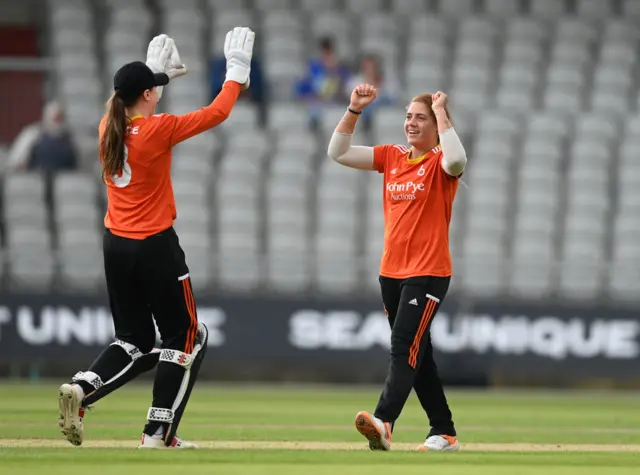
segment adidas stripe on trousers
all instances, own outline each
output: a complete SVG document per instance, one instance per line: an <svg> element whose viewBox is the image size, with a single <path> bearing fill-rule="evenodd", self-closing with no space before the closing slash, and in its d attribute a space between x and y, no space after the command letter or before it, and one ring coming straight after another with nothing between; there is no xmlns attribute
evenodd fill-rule
<svg viewBox="0 0 640 475"><path fill-rule="evenodd" d="M396 279L380 276L379 280L383 303L391 328L391 351L388 370L383 390L376 408L374 415L383 421L393 423L397 420L413 388L430 421L431 429L429 435L443 434L456 435L452 417L434 359L430 333L431 324L448 291L450 281L450 277L435 277L431 276Z"/></svg>

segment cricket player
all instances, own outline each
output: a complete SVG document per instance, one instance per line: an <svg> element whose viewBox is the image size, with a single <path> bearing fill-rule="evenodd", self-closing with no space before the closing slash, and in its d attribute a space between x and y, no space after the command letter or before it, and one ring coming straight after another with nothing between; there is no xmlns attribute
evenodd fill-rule
<svg viewBox="0 0 640 475"><path fill-rule="evenodd" d="M102 352L86 371L80 371L59 388L59 425L70 444L82 445L84 432L83 419L85 408L157 364L152 400L139 448L197 448L194 444L177 437L177 429L186 407L207 347L208 330L198 319L188 266L173 225L177 215L171 180L172 147L223 122L230 114L241 91L248 87L255 33L248 28L236 27L226 35L224 49L227 62L226 80L220 93L210 105L184 115L154 114L164 86L187 71L172 39L165 34L154 38L149 45L146 64L140 61L123 65L114 76L114 89L99 127L99 148L103 179L107 186L108 198L103 245L105 275L115 330L116 340ZM154 320L159 330L162 342L161 349L154 349L156 337Z"/></svg>
<svg viewBox="0 0 640 475"><path fill-rule="evenodd" d="M424 94L412 98L406 110L404 128L408 145L391 144L369 147L352 145L351 140L357 121L365 107L376 99L376 88L363 83L353 90L348 108L333 134L328 145L328 155L339 164L356 169L375 171L384 174L383 207L385 222L384 246L379 277L383 304L391 327L391 356L384 388L373 415L364 411L357 414L355 422L357 430L368 439L371 450L390 450L394 423L398 418L413 387L430 421L431 429L420 449L442 451L458 450L459 446L452 417L436 367L430 335L430 326L447 293L452 273L448 236L453 204L459 181L467 162L466 152L450 120L446 93Z"/></svg>

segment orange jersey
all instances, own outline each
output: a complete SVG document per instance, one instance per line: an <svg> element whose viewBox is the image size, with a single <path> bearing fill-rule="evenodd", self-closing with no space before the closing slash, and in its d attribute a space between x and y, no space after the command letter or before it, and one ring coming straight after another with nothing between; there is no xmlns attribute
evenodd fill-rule
<svg viewBox="0 0 640 475"><path fill-rule="evenodd" d="M410 159L410 148L400 145L381 145L374 147L374 163L377 171L384 174L383 206L385 222L384 247L379 274L387 277L400 279L418 276L430 276L445 277L453 275L449 248L449 226L451 218L453 202L458 188L458 178L449 175L441 168L442 152L440 145L421 157Z"/></svg>
<svg viewBox="0 0 640 475"><path fill-rule="evenodd" d="M125 142L125 164L122 173L107 180L108 207L103 223L112 233L125 238L142 239L162 231L172 226L177 214L170 173L171 171L172 147L223 122L229 115L240 93L240 84L231 81L225 83L220 93L210 105L193 112L180 116L168 114L158 114L145 118L141 116L132 118L127 127ZM104 133L107 117L103 117L99 129L100 139Z"/></svg>

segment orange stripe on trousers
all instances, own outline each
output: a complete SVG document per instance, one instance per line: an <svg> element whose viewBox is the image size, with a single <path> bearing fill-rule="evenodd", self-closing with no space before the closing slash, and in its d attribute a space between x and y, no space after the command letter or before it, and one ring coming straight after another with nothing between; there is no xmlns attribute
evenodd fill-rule
<svg viewBox="0 0 640 475"><path fill-rule="evenodd" d="M412 345L410 349L409 359L409 363L411 367L415 369L417 364L417 359L419 351L422 338L427 327L434 313L437 303L433 300L429 298L427 304L420 323L419 327L417 331Z"/></svg>
<svg viewBox="0 0 640 475"><path fill-rule="evenodd" d="M190 285L190 278L187 278L182 281L185 301L190 318L190 325L187 334L184 352L188 354L192 354L197 328L197 319L195 315L195 303Z"/></svg>
<svg viewBox="0 0 640 475"><path fill-rule="evenodd" d="M188 292L191 304L191 310L192 310L190 315L192 320L192 333L190 341L190 353L192 353L194 348L197 335L198 327L197 314L196 309L196 305L195 300L193 295L191 283L189 277Z"/></svg>

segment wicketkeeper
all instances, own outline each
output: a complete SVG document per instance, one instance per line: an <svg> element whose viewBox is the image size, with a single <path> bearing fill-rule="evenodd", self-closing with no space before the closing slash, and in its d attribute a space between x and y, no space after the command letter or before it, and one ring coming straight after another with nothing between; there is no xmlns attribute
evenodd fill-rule
<svg viewBox="0 0 640 475"><path fill-rule="evenodd" d="M59 426L69 442L80 446L83 441L85 408L144 372L157 366L153 389L153 399L143 431L140 448L196 448L195 444L182 440L176 434L207 348L208 330L198 319L188 266L173 225L177 215L170 174L172 147L223 122L229 115L241 91L249 87L250 64L253 52L254 34L249 28L236 27L226 35L224 51L227 62L226 80L220 93L209 106L184 115L154 114L164 86L187 72L172 38L161 34L149 43L146 64L140 61L123 65L114 76L114 90L99 128L99 147L103 181L107 185L108 202L103 243L105 273L116 338L85 371L80 371L59 389ZM154 348L156 338L155 321L162 340L161 349Z"/></svg>

